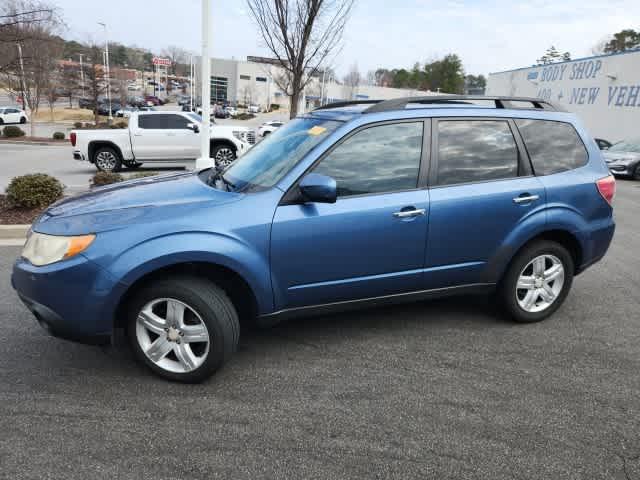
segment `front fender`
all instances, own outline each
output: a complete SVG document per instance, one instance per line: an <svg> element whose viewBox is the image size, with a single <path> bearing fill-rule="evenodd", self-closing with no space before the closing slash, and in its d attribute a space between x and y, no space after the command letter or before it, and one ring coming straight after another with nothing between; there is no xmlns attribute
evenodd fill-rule
<svg viewBox="0 0 640 480"><path fill-rule="evenodd" d="M209 263L229 268L242 277L253 291L257 301L259 314L273 311L273 300L268 260L268 252L259 252L239 239L217 233L197 232L183 232L149 239L127 250L105 267L118 281L120 286L114 294L113 303L116 305L128 287L144 276L159 269L173 265L190 262L200 262Z"/></svg>

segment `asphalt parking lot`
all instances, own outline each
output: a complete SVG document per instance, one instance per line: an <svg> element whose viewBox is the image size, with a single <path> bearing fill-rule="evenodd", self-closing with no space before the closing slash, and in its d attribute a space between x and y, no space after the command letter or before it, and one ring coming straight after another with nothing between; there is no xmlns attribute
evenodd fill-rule
<svg viewBox="0 0 640 480"><path fill-rule="evenodd" d="M171 384L155 377L133 361L126 349L103 349L70 343L48 337L19 302L10 285L10 267L20 249L0 247L0 477L10 479L147 479L365 478L502 479L640 479L640 259L638 255L640 228L640 182L619 181L616 202L617 232L607 258L576 279L571 295L554 317L540 324L516 325L502 319L489 300L467 297L288 322L269 330L244 333L238 354L214 378L200 385Z"/></svg>

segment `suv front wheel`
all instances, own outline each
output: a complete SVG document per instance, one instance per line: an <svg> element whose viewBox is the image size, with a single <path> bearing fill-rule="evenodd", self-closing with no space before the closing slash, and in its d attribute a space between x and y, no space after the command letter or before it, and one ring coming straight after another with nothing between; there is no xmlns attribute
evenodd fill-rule
<svg viewBox="0 0 640 480"><path fill-rule="evenodd" d="M129 305L128 336L136 357L158 375L170 380L188 383L200 382L211 376L228 360L237 347L239 336L239 321L235 308L224 291L207 280L185 276L154 282L137 293Z"/></svg>
<svg viewBox="0 0 640 480"><path fill-rule="evenodd" d="M571 255L564 246L552 241L540 240L527 246L519 252L511 263L499 287L499 292L506 310L515 321L526 323L541 321L556 311L564 301L571 287L574 270L574 262Z"/></svg>

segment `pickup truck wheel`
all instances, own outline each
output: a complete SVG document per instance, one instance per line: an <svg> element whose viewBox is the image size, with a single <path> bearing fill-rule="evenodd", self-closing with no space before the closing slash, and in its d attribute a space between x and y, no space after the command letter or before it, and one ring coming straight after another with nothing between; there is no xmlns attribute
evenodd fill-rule
<svg viewBox="0 0 640 480"><path fill-rule="evenodd" d="M93 160L96 167L99 171L112 172L118 172L121 168L121 162L120 158L118 154L113 148L107 147L98 148L94 154Z"/></svg>
<svg viewBox="0 0 640 480"><path fill-rule="evenodd" d="M225 167L229 165L234 162L236 158L236 154L234 150L230 147L226 145L219 145L214 147L211 153L211 157L214 158L216 166Z"/></svg>
<svg viewBox="0 0 640 480"><path fill-rule="evenodd" d="M516 322L527 323L540 321L546 318L556 311L564 301L572 285L574 266L573 258L565 247L555 242L549 241L536 241L526 247L516 255L501 282L499 292L507 311Z"/></svg>
<svg viewBox="0 0 640 480"><path fill-rule="evenodd" d="M201 382L218 370L230 357L237 347L240 329L238 316L232 303L224 291L209 281L192 276L179 276L151 283L137 293L129 304L128 336L137 358L154 372L165 379L187 383Z"/></svg>

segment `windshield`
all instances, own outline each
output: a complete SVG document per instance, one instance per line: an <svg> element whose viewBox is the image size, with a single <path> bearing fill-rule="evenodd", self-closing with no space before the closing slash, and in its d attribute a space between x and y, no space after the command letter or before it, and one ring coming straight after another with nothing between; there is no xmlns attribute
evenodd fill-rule
<svg viewBox="0 0 640 480"><path fill-rule="evenodd" d="M284 125L252 148L225 171L224 176L235 185L236 190L260 189L272 187L285 175L310 151L340 126L341 122L327 120L316 118L298 118Z"/></svg>
<svg viewBox="0 0 640 480"><path fill-rule="evenodd" d="M618 152L636 152L640 153L640 139L636 139L629 141L622 141L615 144L609 148L609 151Z"/></svg>

